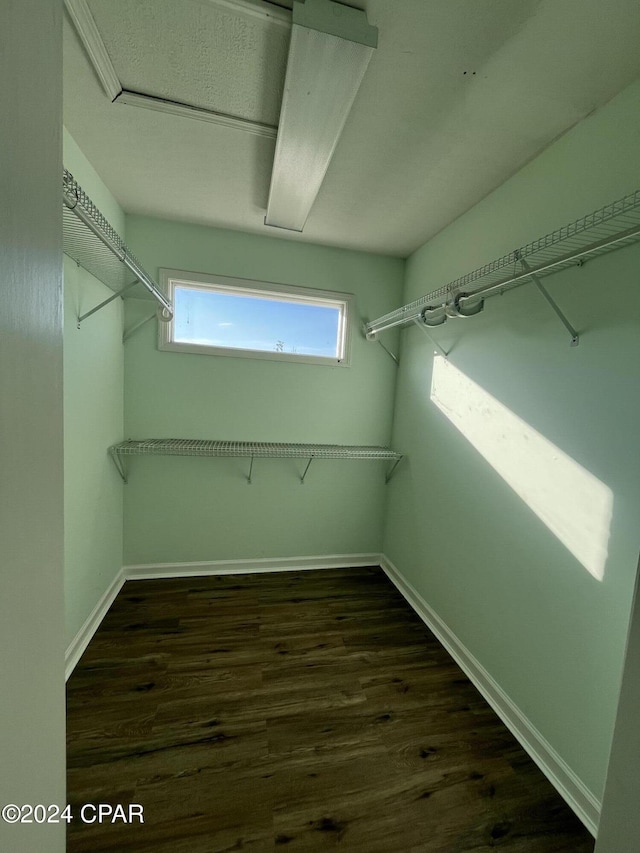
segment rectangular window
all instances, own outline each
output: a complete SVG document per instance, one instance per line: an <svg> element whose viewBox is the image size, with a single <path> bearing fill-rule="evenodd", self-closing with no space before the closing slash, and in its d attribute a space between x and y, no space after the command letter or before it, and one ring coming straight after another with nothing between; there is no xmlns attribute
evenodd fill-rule
<svg viewBox="0 0 640 853"><path fill-rule="evenodd" d="M319 364L346 365L348 360L348 342L350 295L283 285L169 270L160 270L160 284L174 306L174 317L170 323L160 323L159 348L164 350L306 362Z"/></svg>

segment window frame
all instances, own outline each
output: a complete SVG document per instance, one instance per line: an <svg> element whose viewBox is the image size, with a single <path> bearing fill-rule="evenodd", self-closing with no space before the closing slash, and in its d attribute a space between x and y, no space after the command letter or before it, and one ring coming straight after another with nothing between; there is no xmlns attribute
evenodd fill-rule
<svg viewBox="0 0 640 853"><path fill-rule="evenodd" d="M346 367L350 366L351 332L353 321L354 295L347 293L315 289L290 285L180 270L161 268L159 272L160 287L173 305L175 288L181 285L197 290L236 293L243 295L271 296L274 301L290 301L334 307L342 305L338 334L342 341L340 358L271 351L254 350L174 341L174 320L158 323L158 349L164 351L293 362L329 366Z"/></svg>

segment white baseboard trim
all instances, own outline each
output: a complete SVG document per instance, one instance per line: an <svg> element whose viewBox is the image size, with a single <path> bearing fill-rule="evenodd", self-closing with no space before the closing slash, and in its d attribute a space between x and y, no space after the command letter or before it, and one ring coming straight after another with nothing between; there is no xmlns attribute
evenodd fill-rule
<svg viewBox="0 0 640 853"><path fill-rule="evenodd" d="M122 568L116 576L113 581L101 597L91 613L66 650L65 659L65 682L69 678L85 650L125 582L125 576Z"/></svg>
<svg viewBox="0 0 640 853"><path fill-rule="evenodd" d="M380 566L381 554L377 553L368 553L242 560L144 564L124 566L100 599L93 610L68 647L65 656L65 681L69 678L126 580L190 577L308 570L370 566Z"/></svg>
<svg viewBox="0 0 640 853"><path fill-rule="evenodd" d="M395 586L445 648L496 713L595 838L602 804L576 775L561 757L458 638L433 610L409 582L404 579L398 570L385 555L381 555L380 565Z"/></svg>
<svg viewBox="0 0 640 853"><path fill-rule="evenodd" d="M349 554L243 560L142 564L124 566L123 571L127 580L170 578L291 571L370 566L380 566L381 557L379 553Z"/></svg>

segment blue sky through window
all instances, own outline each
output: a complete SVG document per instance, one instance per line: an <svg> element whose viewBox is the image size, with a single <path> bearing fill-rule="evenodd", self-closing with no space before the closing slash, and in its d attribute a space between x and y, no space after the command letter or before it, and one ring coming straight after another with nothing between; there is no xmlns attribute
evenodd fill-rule
<svg viewBox="0 0 640 853"><path fill-rule="evenodd" d="M174 341L182 343L267 352L282 352L319 357L338 358L341 306L315 305L311 303L288 301L284 297L271 298L267 295L244 295L176 286L174 294Z"/></svg>

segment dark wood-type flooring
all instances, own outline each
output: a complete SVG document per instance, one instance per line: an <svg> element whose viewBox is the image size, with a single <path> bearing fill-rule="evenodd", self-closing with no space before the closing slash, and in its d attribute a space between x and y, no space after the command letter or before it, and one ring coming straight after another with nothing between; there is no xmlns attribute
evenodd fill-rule
<svg viewBox="0 0 640 853"><path fill-rule="evenodd" d="M68 831L68 853L111 851L143 853L195 853L344 850L356 853L452 853L500 849L511 853L592 852L594 841L426 627L378 568L127 582L68 683L68 796L76 814L80 803L140 803L144 806L145 825L83 825L76 817Z"/></svg>

